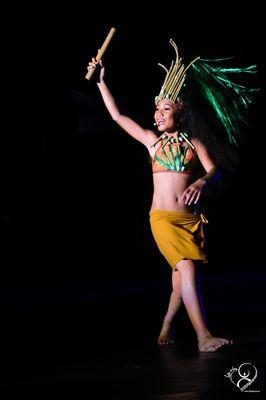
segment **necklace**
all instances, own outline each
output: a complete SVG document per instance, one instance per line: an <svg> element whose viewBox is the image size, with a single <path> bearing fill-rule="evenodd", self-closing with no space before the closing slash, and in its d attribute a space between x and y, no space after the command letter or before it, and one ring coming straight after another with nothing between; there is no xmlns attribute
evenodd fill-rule
<svg viewBox="0 0 266 400"><path fill-rule="evenodd" d="M185 140L194 151L195 147L188 138L188 134L186 133L180 132L178 137L178 131L174 132L174 134L175 136L176 134L176 138L173 136L169 136L166 132L162 133L160 137L150 146L153 147L160 141L166 140L162 146L163 148L168 142L173 143L177 143L179 154L180 152L179 142L181 143Z"/></svg>

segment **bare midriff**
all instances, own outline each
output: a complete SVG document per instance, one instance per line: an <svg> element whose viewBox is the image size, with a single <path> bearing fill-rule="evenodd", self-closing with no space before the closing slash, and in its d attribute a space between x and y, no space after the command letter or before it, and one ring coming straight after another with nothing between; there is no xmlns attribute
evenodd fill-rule
<svg viewBox="0 0 266 400"><path fill-rule="evenodd" d="M152 203L151 210L157 210L180 211L193 212L194 208L193 204L189 205L185 204L185 200L181 199L183 193L186 189L192 182L192 177L190 174L175 172L168 171L166 172L158 172L153 174L153 179L154 191Z"/></svg>

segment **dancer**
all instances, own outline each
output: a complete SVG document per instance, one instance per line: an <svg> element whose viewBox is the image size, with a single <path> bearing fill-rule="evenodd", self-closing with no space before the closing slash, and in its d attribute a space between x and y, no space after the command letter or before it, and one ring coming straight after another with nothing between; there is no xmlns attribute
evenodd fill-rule
<svg viewBox="0 0 266 400"><path fill-rule="evenodd" d="M216 135L219 130L227 133L227 142L232 146L236 145L239 139L240 113L250 105L253 90L233 83L227 77L227 71L211 66L208 62L197 57L186 64L179 58L176 44L170 39L171 44L174 48L176 56L169 69L160 64L166 70L166 76L159 94L155 99L155 107L154 118L159 136L153 130L145 129L132 119L121 113L105 81L105 68L101 60L92 59L88 66L88 71L99 67L99 78L97 84L106 107L114 121L126 132L145 146L150 154L152 164L154 191L150 214L151 230L159 249L172 268L172 291L169 304L158 339L158 345L168 345L174 343L174 336L172 332L173 320L182 302L183 302L196 334L199 352L213 352L224 346L232 344L232 340L213 336L204 320L200 304L196 281L196 274L199 261L207 262L204 241L204 226L208 221L198 208L199 201L206 186L217 172L218 167L207 146L206 136L212 136L212 128L201 119L195 108L190 110L191 101L188 94L191 87L197 87L197 91L193 91L193 96L199 93L206 100L205 105L213 110L211 114L207 111L209 119L217 122ZM225 90L233 92L234 96L222 96ZM252 66L249 71L255 71Z"/></svg>

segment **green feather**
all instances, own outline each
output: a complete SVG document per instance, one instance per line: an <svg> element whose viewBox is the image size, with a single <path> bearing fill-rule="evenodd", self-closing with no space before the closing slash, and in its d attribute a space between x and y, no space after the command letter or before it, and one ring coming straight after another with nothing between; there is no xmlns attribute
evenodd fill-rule
<svg viewBox="0 0 266 400"><path fill-rule="evenodd" d="M223 66L217 66L217 63L230 59L232 57L224 59L214 59L212 60L200 59L192 65L190 70L192 75L196 80L200 86L201 94L205 100L209 103L221 122L227 132L230 143L238 144L241 134L241 123L247 124L246 112L249 107L254 101L254 94L260 90L257 88L249 88L248 86L242 85L232 80L230 76L232 74L241 76L244 74L257 74L257 67L254 65L243 68L227 68Z"/></svg>

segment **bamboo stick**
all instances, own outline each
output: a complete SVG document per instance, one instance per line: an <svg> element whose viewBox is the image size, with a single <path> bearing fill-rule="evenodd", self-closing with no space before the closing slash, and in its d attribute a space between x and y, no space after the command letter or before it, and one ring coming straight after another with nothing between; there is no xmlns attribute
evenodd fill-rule
<svg viewBox="0 0 266 400"><path fill-rule="evenodd" d="M109 32L105 40L100 49L99 49L97 54L95 58L97 62L101 59L111 40L114 33L115 33L116 29L112 27ZM92 69L90 69L86 75L85 78L89 80L92 76L96 68Z"/></svg>

